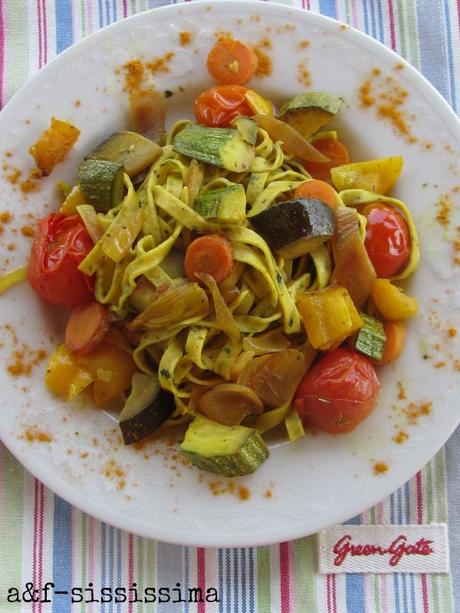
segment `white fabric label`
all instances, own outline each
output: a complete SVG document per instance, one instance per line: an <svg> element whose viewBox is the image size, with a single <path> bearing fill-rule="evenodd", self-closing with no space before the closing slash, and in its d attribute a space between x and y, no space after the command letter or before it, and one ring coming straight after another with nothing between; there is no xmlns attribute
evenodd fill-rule
<svg viewBox="0 0 460 613"><path fill-rule="evenodd" d="M394 573L398 572L419 573L449 573L449 553L446 524L428 524L426 525L342 525L319 532L319 565L320 573Z"/></svg>

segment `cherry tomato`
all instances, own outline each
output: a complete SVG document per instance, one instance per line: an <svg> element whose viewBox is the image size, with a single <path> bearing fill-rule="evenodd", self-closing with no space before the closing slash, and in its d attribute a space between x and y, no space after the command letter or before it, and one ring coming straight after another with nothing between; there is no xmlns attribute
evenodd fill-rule
<svg viewBox="0 0 460 613"><path fill-rule="evenodd" d="M239 85L223 85L207 89L196 98L194 107L195 113L198 123L213 127L228 127L233 119L235 119L239 114L249 116L254 114L245 98L246 88Z"/></svg>
<svg viewBox="0 0 460 613"><path fill-rule="evenodd" d="M340 347L323 356L315 366L307 372L296 391L294 403L304 424L329 433L341 433L351 431L368 416L374 406L380 385L373 365L367 358L349 349Z"/></svg>
<svg viewBox="0 0 460 613"><path fill-rule="evenodd" d="M93 299L93 286L92 279L78 270L78 266L92 248L93 243L79 215L68 216L52 213L40 222L32 247L28 270L28 279L31 286L40 297L51 303L71 307L75 307Z"/></svg>
<svg viewBox="0 0 460 613"><path fill-rule="evenodd" d="M403 215L398 211L382 203L377 203L364 208L363 213L367 218L367 224L365 246L379 278L390 278L406 267L410 256L411 240L407 223Z"/></svg>

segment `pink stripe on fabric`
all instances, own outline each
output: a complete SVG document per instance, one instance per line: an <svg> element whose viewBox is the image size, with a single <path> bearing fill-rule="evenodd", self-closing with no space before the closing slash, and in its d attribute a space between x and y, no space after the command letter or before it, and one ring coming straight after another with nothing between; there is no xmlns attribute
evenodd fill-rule
<svg viewBox="0 0 460 613"><path fill-rule="evenodd" d="M4 3L0 1L0 109L4 107L5 102L4 97L4 81L5 59L5 26Z"/></svg>
<svg viewBox="0 0 460 613"><path fill-rule="evenodd" d="M88 516L88 528L87 532L88 546L88 580L90 583L94 583L94 574L95 566L94 562L95 550L94 525L95 520L91 517ZM93 612L93 605L91 602L89 605L88 612L91 613Z"/></svg>
<svg viewBox="0 0 460 613"><path fill-rule="evenodd" d="M39 519L39 557L38 566L39 572L38 583L39 581L38 587L41 591L43 584L43 568L44 546L44 532L45 510L45 489L44 485L40 482L39 487L40 502ZM38 613L42 613L42 603L39 599L38 606Z"/></svg>
<svg viewBox="0 0 460 613"><path fill-rule="evenodd" d="M46 0L42 0L42 9L43 25L43 29L44 51L44 64L46 65L48 58L48 51L47 46L48 48L47 35L47 17L46 4Z"/></svg>
<svg viewBox="0 0 460 613"><path fill-rule="evenodd" d="M128 14L128 7L127 0L123 0L123 17L126 18Z"/></svg>
<svg viewBox="0 0 460 613"><path fill-rule="evenodd" d="M197 548L197 585L201 590L204 595L206 591L205 582L206 584L205 575L206 571L205 560L205 548ZM197 613L205 613L206 608L205 606L205 602L198 602L197 609Z"/></svg>
<svg viewBox="0 0 460 613"><path fill-rule="evenodd" d="M336 576L333 574L331 578L331 585L332 599L331 597L332 603L332 611L333 613L337 613L337 608L336 587Z"/></svg>
<svg viewBox="0 0 460 613"><path fill-rule="evenodd" d="M39 514L38 509L38 481L34 478L34 506L33 529L33 551L32 574L32 581L35 586L37 582L37 556L38 518ZM36 603L34 600L32 603L32 613L36 613Z"/></svg>
<svg viewBox="0 0 460 613"><path fill-rule="evenodd" d="M423 493L422 474L420 470L416 476L416 488L417 510L417 523L422 525L423 521ZM422 603L424 613L429 613L427 579L426 574L422 574L421 577Z"/></svg>
<svg viewBox="0 0 460 613"><path fill-rule="evenodd" d="M93 12L92 8L93 4L92 0L87 0L86 7L87 5L87 14L88 34L92 33L93 29Z"/></svg>
<svg viewBox="0 0 460 613"><path fill-rule="evenodd" d="M331 595L330 582L331 576L329 573L326 578L326 586L327 606L327 613L332 613L331 604Z"/></svg>
<svg viewBox="0 0 460 613"><path fill-rule="evenodd" d="M291 609L290 608L290 572L289 549L289 544L286 542L282 542L279 546L280 579L280 593L281 613L289 613Z"/></svg>
<svg viewBox="0 0 460 613"><path fill-rule="evenodd" d="M395 50L396 45L395 26L394 13L393 4L393 0L388 0L389 19L390 31L390 44L392 49Z"/></svg>
<svg viewBox="0 0 460 613"><path fill-rule="evenodd" d="M357 9L356 0L353 0L352 3L352 23L353 27L357 28L358 26Z"/></svg>
<svg viewBox="0 0 460 613"><path fill-rule="evenodd" d="M38 38L38 60L39 64L38 67L41 68L42 66L42 44L41 21L41 0L37 0L37 16Z"/></svg>
<svg viewBox="0 0 460 613"><path fill-rule="evenodd" d="M134 537L130 532L128 535L128 580L130 589L133 585L134 579ZM128 613L133 613L133 603L130 599L128 606Z"/></svg>

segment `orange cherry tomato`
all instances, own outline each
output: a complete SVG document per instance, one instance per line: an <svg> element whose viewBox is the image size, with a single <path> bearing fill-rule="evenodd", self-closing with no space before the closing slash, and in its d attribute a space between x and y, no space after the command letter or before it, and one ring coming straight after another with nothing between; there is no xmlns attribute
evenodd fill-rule
<svg viewBox="0 0 460 613"><path fill-rule="evenodd" d="M363 213L367 218L365 245L368 254L379 278L389 278L395 275L405 268L409 260L411 248L411 240L408 225L403 215L393 208L382 203L377 203L364 208Z"/></svg>
<svg viewBox="0 0 460 613"><path fill-rule="evenodd" d="M212 127L228 127L232 121L239 115L244 115L249 116L254 114L245 98L246 88L240 85L222 85L209 88L203 92L196 98L194 108L197 122Z"/></svg>

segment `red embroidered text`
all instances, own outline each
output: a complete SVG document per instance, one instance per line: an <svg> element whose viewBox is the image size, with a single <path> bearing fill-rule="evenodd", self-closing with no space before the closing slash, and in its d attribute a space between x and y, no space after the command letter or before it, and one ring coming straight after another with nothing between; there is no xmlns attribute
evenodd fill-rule
<svg viewBox="0 0 460 613"><path fill-rule="evenodd" d="M403 556L414 555L420 555L427 556L435 552L430 545L434 542L423 538L418 540L413 544L407 543L407 537L403 535L398 536L388 547L383 547L379 545L367 544L352 544L352 538L350 534L346 534L336 542L333 548L333 553L335 554L334 565L339 566L344 562L348 555L352 557L359 556L367 556L378 555L380 556L389 555L389 565L393 567L397 566Z"/></svg>

